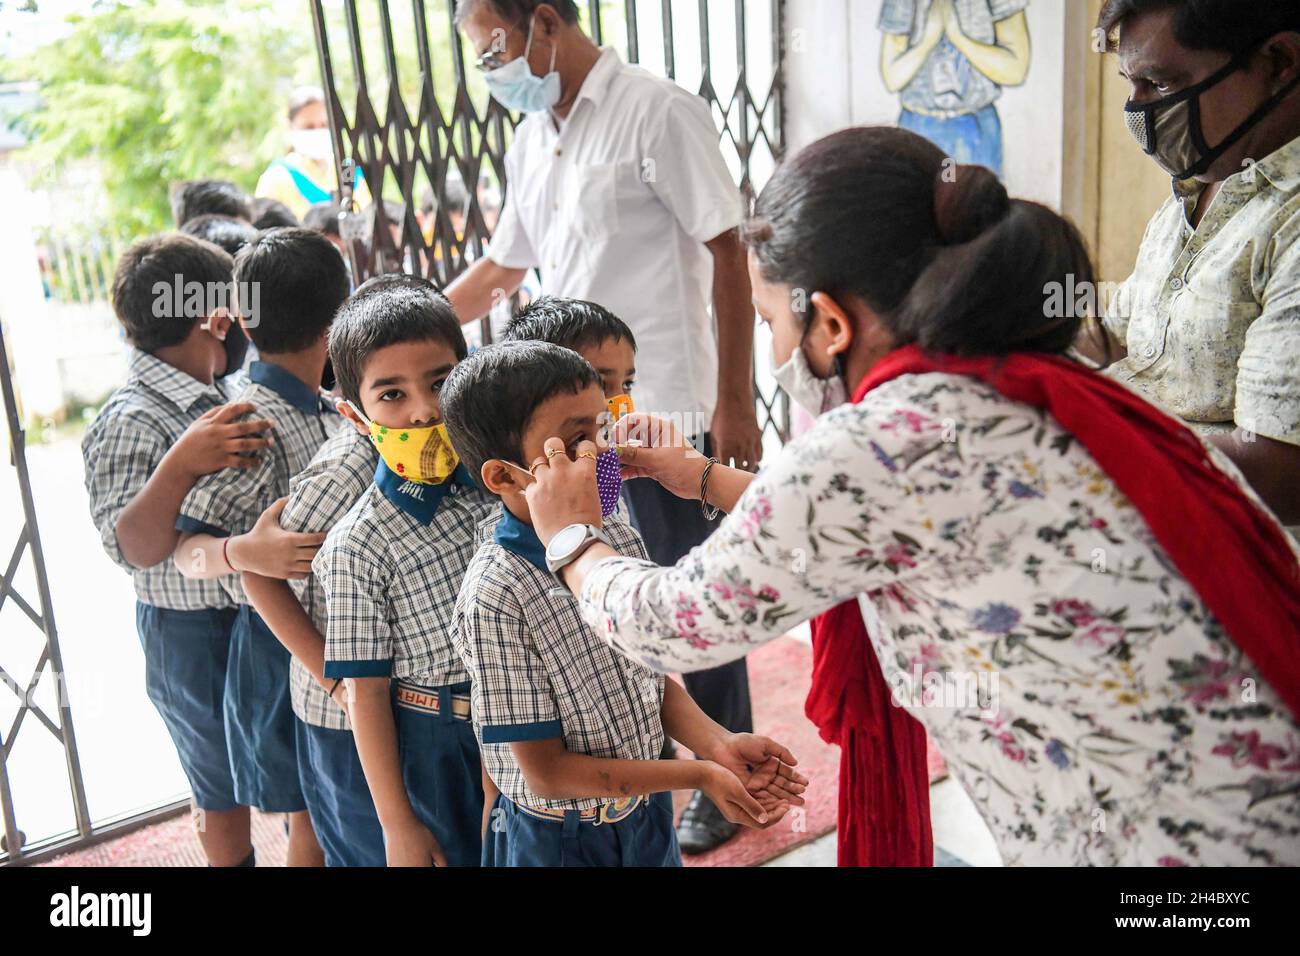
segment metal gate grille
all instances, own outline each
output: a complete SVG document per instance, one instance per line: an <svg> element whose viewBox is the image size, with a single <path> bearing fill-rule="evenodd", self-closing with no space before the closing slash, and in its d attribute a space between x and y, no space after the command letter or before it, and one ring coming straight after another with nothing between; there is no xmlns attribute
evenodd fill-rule
<svg viewBox="0 0 1300 956"><path fill-rule="evenodd" d="M387 271L417 272L443 288L485 252L507 187L504 158L518 120L490 97L453 22L455 0L419 0L391 5L387 0L312 0L312 17L344 195L344 228L358 281ZM783 145L782 72L783 0L588 0L583 11L584 26L598 44L613 44L626 59L672 78L709 102L719 129L723 153L750 203L781 157ZM788 405L771 389L757 388L760 424L767 434L783 440L788 434ZM351 206L350 167L354 163L373 198L385 200L363 211ZM483 322L482 341L490 341L491 329Z"/></svg>

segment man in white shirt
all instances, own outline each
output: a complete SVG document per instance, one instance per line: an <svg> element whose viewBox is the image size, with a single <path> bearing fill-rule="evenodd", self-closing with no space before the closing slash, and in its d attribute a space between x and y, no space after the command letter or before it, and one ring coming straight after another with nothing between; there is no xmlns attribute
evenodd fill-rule
<svg viewBox="0 0 1300 956"><path fill-rule="evenodd" d="M639 346L636 409L669 417L704 450L724 463L754 470L761 459L761 432L757 422L752 375L754 318L746 254L737 232L745 213L742 197L720 153L718 132L707 104L670 81L624 63L613 49L600 49L580 28L575 0L459 0L456 16L497 101L527 115L506 158L508 195L489 251L446 291L462 322L476 321L519 288L529 269L538 269L545 294L597 302L627 322ZM628 484L631 512L654 561L671 565L713 531L697 504L678 500L651 481ZM688 680L687 687L708 715L736 733L752 729L744 661ZM722 816L696 799L679 835L685 851L710 848L735 832Z"/></svg>

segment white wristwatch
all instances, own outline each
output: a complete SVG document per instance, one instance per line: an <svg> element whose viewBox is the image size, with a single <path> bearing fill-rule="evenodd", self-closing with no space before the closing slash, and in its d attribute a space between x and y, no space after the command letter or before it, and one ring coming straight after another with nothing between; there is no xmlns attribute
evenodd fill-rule
<svg viewBox="0 0 1300 956"><path fill-rule="evenodd" d="M546 550L546 562L550 571L557 574L564 568L576 562L591 545L598 542L614 547L613 542L601 529L585 524L574 524L565 528L554 536Z"/></svg>

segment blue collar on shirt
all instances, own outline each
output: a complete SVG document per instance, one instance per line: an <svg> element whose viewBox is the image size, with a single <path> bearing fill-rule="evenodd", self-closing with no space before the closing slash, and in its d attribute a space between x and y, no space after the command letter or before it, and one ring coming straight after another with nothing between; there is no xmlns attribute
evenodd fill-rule
<svg viewBox="0 0 1300 956"><path fill-rule="evenodd" d="M507 550L528 561L543 571L549 573L545 558L545 549L533 528L516 517L502 504L502 517L495 528L494 537L496 543Z"/></svg>
<svg viewBox="0 0 1300 956"><path fill-rule="evenodd" d="M296 408L306 414L315 415L325 412L335 412L334 408L318 391L314 391L293 375L280 367L263 361L253 361L249 367L248 377L251 382L268 388Z"/></svg>
<svg viewBox="0 0 1300 956"><path fill-rule="evenodd" d="M394 473L381 458L376 467L375 484L384 496L397 507L418 522L426 526L431 524L445 498L467 488L475 487L468 471L463 464L459 465L449 480L439 485L423 484L409 481Z"/></svg>

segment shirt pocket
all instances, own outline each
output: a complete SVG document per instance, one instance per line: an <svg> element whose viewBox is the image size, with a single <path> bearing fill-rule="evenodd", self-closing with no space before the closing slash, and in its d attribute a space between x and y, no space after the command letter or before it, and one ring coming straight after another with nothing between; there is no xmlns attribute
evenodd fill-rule
<svg viewBox="0 0 1300 956"><path fill-rule="evenodd" d="M574 167L570 174L567 192L571 198L570 227L583 239L599 241L607 240L617 235L620 229L619 200L619 180L627 165L623 163L603 163Z"/></svg>

